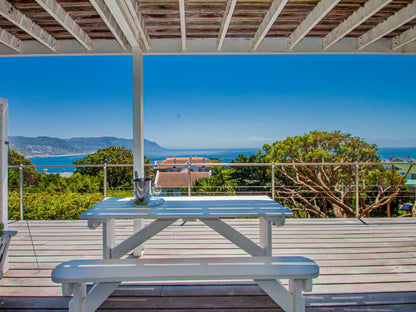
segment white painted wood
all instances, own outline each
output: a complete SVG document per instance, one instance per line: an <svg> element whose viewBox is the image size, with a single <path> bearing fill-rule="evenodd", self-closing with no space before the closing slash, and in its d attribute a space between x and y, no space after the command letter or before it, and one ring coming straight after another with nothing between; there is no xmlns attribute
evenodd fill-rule
<svg viewBox="0 0 416 312"><path fill-rule="evenodd" d="M134 24L134 20L131 16L127 6L125 2L121 0L103 0L122 31L127 40L132 47L140 47L138 30Z"/></svg>
<svg viewBox="0 0 416 312"><path fill-rule="evenodd" d="M288 311L293 312L293 301L291 293L289 293L285 286L281 282L277 280L276 281L266 280L255 279L254 281L276 302L277 302L284 311Z"/></svg>
<svg viewBox="0 0 416 312"><path fill-rule="evenodd" d="M416 27L414 27L393 38L392 39L392 49L395 50L396 50L416 40Z"/></svg>
<svg viewBox="0 0 416 312"><path fill-rule="evenodd" d="M140 37L147 51L151 49L151 40L146 31L143 20L142 19L141 13L138 6L138 2L135 0L126 0L126 4L131 14L140 35Z"/></svg>
<svg viewBox="0 0 416 312"><path fill-rule="evenodd" d="M85 298L87 294L86 288L86 284L75 283L73 286L73 292L74 296L72 298L69 303L69 312L86 312L84 302Z"/></svg>
<svg viewBox="0 0 416 312"><path fill-rule="evenodd" d="M8 175L8 152L9 148L8 143L8 100L0 97L0 172L1 176L0 183L0 222L2 222L4 226L4 231L8 230ZM9 252L3 256L7 257L2 261L2 272L5 273L9 270Z"/></svg>
<svg viewBox="0 0 416 312"><path fill-rule="evenodd" d="M226 5L219 33L218 38L218 43L217 50L221 50L231 21L232 17L237 1L238 0L227 0Z"/></svg>
<svg viewBox="0 0 416 312"><path fill-rule="evenodd" d="M323 48L327 49L337 42L361 24L392 1L393 0L369 0L361 7L340 24L327 35L323 39Z"/></svg>
<svg viewBox="0 0 416 312"><path fill-rule="evenodd" d="M290 50L294 48L309 32L311 30L338 4L340 0L321 0L302 22L288 38L288 49Z"/></svg>
<svg viewBox="0 0 416 312"><path fill-rule="evenodd" d="M236 245L245 251L249 254L253 256L264 256L265 251L245 236L236 230L231 227L220 219L205 219L204 217L201 221Z"/></svg>
<svg viewBox="0 0 416 312"><path fill-rule="evenodd" d="M416 17L416 1L414 1L384 21L380 23L370 30L358 38L358 49L362 49L366 47L384 36L410 21Z"/></svg>
<svg viewBox="0 0 416 312"><path fill-rule="evenodd" d="M57 41L50 34L37 24L35 23L29 18L20 11L18 10L6 0L0 0L0 15L8 20L21 29L48 48L53 51L57 51Z"/></svg>
<svg viewBox="0 0 416 312"><path fill-rule="evenodd" d="M175 217L171 219L159 219L154 221L131 236L112 249L110 254L110 258L114 259L118 259L125 255L134 249L148 240L152 237L157 234L177 220Z"/></svg>
<svg viewBox="0 0 416 312"><path fill-rule="evenodd" d="M292 310L295 311L301 312L305 312L305 299L302 291L304 283L304 280L294 279L290 279L289 282L289 291L292 297Z"/></svg>
<svg viewBox="0 0 416 312"><path fill-rule="evenodd" d="M136 233L143 229L145 225L144 223L144 219L134 219L133 222L133 227L134 233ZM143 243L133 250L133 254L135 257L139 257L142 256L143 252L144 252L145 244Z"/></svg>
<svg viewBox="0 0 416 312"><path fill-rule="evenodd" d="M145 175L144 168L144 126L143 103L143 56L141 51L138 47L133 47L132 51L133 71L133 171L138 173L138 177L142 179Z"/></svg>
<svg viewBox="0 0 416 312"><path fill-rule="evenodd" d="M121 283L117 282L110 282L108 283L99 283L94 285L89 291L84 303L85 311L93 311L97 310L100 306L113 292L119 285Z"/></svg>
<svg viewBox="0 0 416 312"><path fill-rule="evenodd" d="M260 223L260 234L259 232L260 238L260 246L264 251L264 256L271 256L272 254L272 223L265 217L260 217L259 221Z"/></svg>
<svg viewBox="0 0 416 312"><path fill-rule="evenodd" d="M0 43L1 43L16 51L20 53L22 52L21 47L21 41L12 34L0 27Z"/></svg>
<svg viewBox="0 0 416 312"><path fill-rule="evenodd" d="M182 50L186 50L187 48L186 28L185 9L185 1L183 0L178 0L179 2L180 23L181 32L181 36Z"/></svg>
<svg viewBox="0 0 416 312"><path fill-rule="evenodd" d="M262 42L265 37L277 18L278 17L285 6L288 0L274 0L270 7L269 11L266 14L263 20L255 34L253 38L252 43L253 50L256 50Z"/></svg>
<svg viewBox="0 0 416 312"><path fill-rule="evenodd" d="M81 44L89 51L93 49L92 44L92 40L88 35L74 20L62 7L56 0L35 0L37 3L39 5L46 11L63 27Z"/></svg>
<svg viewBox="0 0 416 312"><path fill-rule="evenodd" d="M110 11L103 0L89 0L91 4L100 16L109 29L112 33L117 41L124 50L128 49L127 48L127 40L124 35L122 31L112 15Z"/></svg>
<svg viewBox="0 0 416 312"><path fill-rule="evenodd" d="M107 219L103 224L102 230L103 232L103 259L107 259L111 258L111 252L115 245L115 223L114 219Z"/></svg>

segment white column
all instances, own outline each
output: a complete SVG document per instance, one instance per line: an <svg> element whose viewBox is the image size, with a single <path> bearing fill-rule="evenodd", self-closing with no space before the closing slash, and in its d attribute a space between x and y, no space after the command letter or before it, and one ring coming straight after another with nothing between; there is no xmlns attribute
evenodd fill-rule
<svg viewBox="0 0 416 312"><path fill-rule="evenodd" d="M1 115L0 124L0 170L1 174L0 189L0 203L1 207L0 212L0 220L4 225L5 229L9 228L8 227L8 146L5 141L8 141L8 100L0 97L0 117Z"/></svg>
<svg viewBox="0 0 416 312"><path fill-rule="evenodd" d="M143 178L145 174L144 167L144 141L143 98L143 55L139 47L132 47L133 65L133 166L133 170L138 172L138 177ZM138 232L144 225L143 219L134 219L134 232ZM142 254L143 245L134 250L134 255L138 257Z"/></svg>

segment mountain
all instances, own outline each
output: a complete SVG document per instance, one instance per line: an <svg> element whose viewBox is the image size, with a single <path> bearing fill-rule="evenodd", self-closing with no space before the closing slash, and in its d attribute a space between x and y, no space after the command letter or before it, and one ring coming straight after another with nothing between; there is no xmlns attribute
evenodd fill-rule
<svg viewBox="0 0 416 312"><path fill-rule="evenodd" d="M10 148L26 156L53 155L83 154L87 154L95 152L100 148L104 148L112 145L121 146L132 149L133 147L133 140L131 139L118 138L114 137L81 137L66 139L47 137L46 136L38 137L9 136ZM155 142L149 141L145 139L144 142L144 146L145 150L162 150L164 149Z"/></svg>

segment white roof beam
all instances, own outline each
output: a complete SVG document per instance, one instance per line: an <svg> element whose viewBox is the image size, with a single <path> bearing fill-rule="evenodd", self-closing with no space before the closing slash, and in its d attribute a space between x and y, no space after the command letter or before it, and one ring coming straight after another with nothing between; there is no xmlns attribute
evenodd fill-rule
<svg viewBox="0 0 416 312"><path fill-rule="evenodd" d="M115 38L122 48L125 50L127 49L127 41L122 31L112 15L110 11L103 0L90 0L91 5L92 5L112 33Z"/></svg>
<svg viewBox="0 0 416 312"><path fill-rule="evenodd" d="M137 1L135 0L126 0L126 3L129 10L132 16L138 31L141 39L146 49L149 50L151 49L150 37L148 35L145 29L140 10L139 10Z"/></svg>
<svg viewBox="0 0 416 312"><path fill-rule="evenodd" d="M104 0L106 4L112 15L115 19L127 40L132 47L140 47L139 37L136 27L135 29L133 18L132 20L131 15L125 2L121 0Z"/></svg>
<svg viewBox="0 0 416 312"><path fill-rule="evenodd" d="M361 7L340 24L327 35L323 39L323 46L325 50L330 47L365 21L392 1L393 0L369 0L365 5Z"/></svg>
<svg viewBox="0 0 416 312"><path fill-rule="evenodd" d="M58 4L56 0L34 0L46 11L62 26L81 44L89 51L93 49L92 44L92 40L88 35L74 20L62 7L62 6Z"/></svg>
<svg viewBox="0 0 416 312"><path fill-rule="evenodd" d="M392 49L395 50L416 40L416 27L414 27L393 38L392 39Z"/></svg>
<svg viewBox="0 0 416 312"><path fill-rule="evenodd" d="M275 0L271 5L269 10L266 14L263 20L255 34L253 38L253 50L256 50L259 46L265 37L277 18L278 17L288 1L289 0Z"/></svg>
<svg viewBox="0 0 416 312"><path fill-rule="evenodd" d="M306 17L303 21L295 30L289 37L288 44L288 49L292 49L313 29L341 0L321 0L315 7Z"/></svg>
<svg viewBox="0 0 416 312"><path fill-rule="evenodd" d="M403 25L415 18L416 18L416 0L404 8L397 12L381 23L377 25L373 28L358 38L358 49L361 49L367 46Z"/></svg>
<svg viewBox="0 0 416 312"><path fill-rule="evenodd" d="M223 18L219 33L218 40L218 45L216 49L221 50L222 47L225 39L226 34L228 30L232 17L237 1L238 0L227 0L226 7Z"/></svg>
<svg viewBox="0 0 416 312"><path fill-rule="evenodd" d="M184 0L179 0L179 7L180 19L181 35L182 49L185 50L186 50L187 45L186 32L185 10L185 4Z"/></svg>
<svg viewBox="0 0 416 312"><path fill-rule="evenodd" d="M57 41L47 32L41 27L35 23L28 17L5 0L0 0L0 16L2 16L37 40L44 45L53 51L57 51Z"/></svg>
<svg viewBox="0 0 416 312"><path fill-rule="evenodd" d="M21 41L12 34L0 27L0 43L1 43L7 46L16 51L21 53L22 52L21 47Z"/></svg>

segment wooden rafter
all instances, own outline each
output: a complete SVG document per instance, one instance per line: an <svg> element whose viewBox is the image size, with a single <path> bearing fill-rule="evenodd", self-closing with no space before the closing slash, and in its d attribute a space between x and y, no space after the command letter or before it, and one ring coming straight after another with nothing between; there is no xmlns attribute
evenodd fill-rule
<svg viewBox="0 0 416 312"><path fill-rule="evenodd" d="M53 51L57 51L57 41L50 34L37 24L33 22L30 18L17 9L6 0L0 0L0 15L2 16L21 29L38 41Z"/></svg>
<svg viewBox="0 0 416 312"><path fill-rule="evenodd" d="M18 52L22 52L21 47L21 41L12 34L0 27L0 43L1 43L5 45Z"/></svg>
<svg viewBox="0 0 416 312"><path fill-rule="evenodd" d="M221 51L225 38L226 34L228 30L231 20L237 1L238 0L227 0L226 6L219 33L218 40L218 44L217 49Z"/></svg>
<svg viewBox="0 0 416 312"><path fill-rule="evenodd" d="M404 46L416 40L416 27L414 27L393 38L392 39L392 49L395 50Z"/></svg>
<svg viewBox="0 0 416 312"><path fill-rule="evenodd" d="M139 10L137 1L135 0L126 0L126 4L132 16L138 31L141 39L146 49L149 50L151 49L150 37L148 35L145 29L140 10Z"/></svg>
<svg viewBox="0 0 416 312"><path fill-rule="evenodd" d="M179 5L180 21L181 33L182 49L185 50L186 50L187 46L186 29L185 10L185 1L183 0L179 0Z"/></svg>

